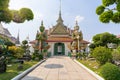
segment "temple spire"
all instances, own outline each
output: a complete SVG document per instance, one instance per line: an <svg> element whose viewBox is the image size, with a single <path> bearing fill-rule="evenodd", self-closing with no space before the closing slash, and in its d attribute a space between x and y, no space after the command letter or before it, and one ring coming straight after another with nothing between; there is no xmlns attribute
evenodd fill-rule
<svg viewBox="0 0 120 80"><path fill-rule="evenodd" d="M61 14L61 0L60 1L60 5L59 16L57 22L58 23L63 23L62 17Z"/></svg>
<svg viewBox="0 0 120 80"><path fill-rule="evenodd" d="M59 15L61 15L61 0L60 1L60 6Z"/></svg>
<svg viewBox="0 0 120 80"><path fill-rule="evenodd" d="M77 19L74 27L74 30L79 30L79 27Z"/></svg>
<svg viewBox="0 0 120 80"><path fill-rule="evenodd" d="M28 36L27 35L26 39L29 43L30 40L29 37L29 33Z"/></svg>
<svg viewBox="0 0 120 80"><path fill-rule="evenodd" d="M76 26L79 26L78 23L77 19L76 22Z"/></svg>
<svg viewBox="0 0 120 80"><path fill-rule="evenodd" d="M19 29L18 32L18 36L17 34L16 44L20 44L19 35Z"/></svg>

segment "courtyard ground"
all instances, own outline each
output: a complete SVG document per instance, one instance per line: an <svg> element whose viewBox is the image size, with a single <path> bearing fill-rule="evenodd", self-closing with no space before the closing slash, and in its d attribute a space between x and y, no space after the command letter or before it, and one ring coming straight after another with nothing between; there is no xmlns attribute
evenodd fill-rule
<svg viewBox="0 0 120 80"><path fill-rule="evenodd" d="M35 69L23 78L21 79L24 80L97 80L96 78L87 71L81 67L81 66L74 62L71 58L64 56L54 56L50 58L49 58L43 63L40 65Z"/></svg>

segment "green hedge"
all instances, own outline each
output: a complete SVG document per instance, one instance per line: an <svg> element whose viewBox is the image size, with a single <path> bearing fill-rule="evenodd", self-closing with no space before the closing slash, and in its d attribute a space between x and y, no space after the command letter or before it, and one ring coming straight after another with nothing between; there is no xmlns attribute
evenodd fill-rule
<svg viewBox="0 0 120 80"><path fill-rule="evenodd" d="M105 80L120 80L120 71L119 67L115 65L110 63L107 63L101 67L100 73L103 77Z"/></svg>

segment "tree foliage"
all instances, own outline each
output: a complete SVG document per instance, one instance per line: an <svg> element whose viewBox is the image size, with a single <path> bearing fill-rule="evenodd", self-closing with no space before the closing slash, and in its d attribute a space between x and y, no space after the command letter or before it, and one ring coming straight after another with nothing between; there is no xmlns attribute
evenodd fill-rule
<svg viewBox="0 0 120 80"><path fill-rule="evenodd" d="M8 3L9 5L9 0L0 0L0 10L8 8L9 7Z"/></svg>
<svg viewBox="0 0 120 80"><path fill-rule="evenodd" d="M113 60L118 61L120 61L120 45L117 49L113 50L112 54L113 58Z"/></svg>
<svg viewBox="0 0 120 80"><path fill-rule="evenodd" d="M12 18L12 14L9 9L4 9L6 10L0 10L0 23L1 21L7 23L11 22Z"/></svg>
<svg viewBox="0 0 120 80"><path fill-rule="evenodd" d="M113 12L111 11L107 11L105 12L104 12L100 15L99 19L101 19L99 20L105 23L109 23L111 18L112 18L113 14Z"/></svg>
<svg viewBox="0 0 120 80"><path fill-rule="evenodd" d="M33 19L33 14L31 10L27 8L22 8L21 10L20 8L20 13L23 19L25 19L29 21L29 20Z"/></svg>
<svg viewBox="0 0 120 80"><path fill-rule="evenodd" d="M105 33L96 34L95 37L94 35L92 39L93 43L89 45L91 46L88 46L92 49L94 49L94 48L99 46L103 46L107 47L107 44L110 43L119 44L120 43L120 39L116 37L116 35L108 33L109 32L103 32Z"/></svg>
<svg viewBox="0 0 120 80"><path fill-rule="evenodd" d="M29 47L28 42L27 40L23 40L22 43L22 45L21 46L24 51L25 54L28 47Z"/></svg>
<svg viewBox="0 0 120 80"><path fill-rule="evenodd" d="M116 23L120 23L120 12L115 12L112 18L112 21Z"/></svg>
<svg viewBox="0 0 120 80"><path fill-rule="evenodd" d="M8 50L12 55L13 56L17 58L21 58L23 56L23 52L24 53L22 48L20 47L13 46L9 46L8 49Z"/></svg>
<svg viewBox="0 0 120 80"><path fill-rule="evenodd" d="M120 0L102 0L102 4L96 8L96 14L99 15L99 20L103 23L109 23L111 21L115 23L120 23Z"/></svg>
<svg viewBox="0 0 120 80"><path fill-rule="evenodd" d="M101 5L97 7L96 12L98 15L102 14L104 12L105 8L103 5Z"/></svg>
<svg viewBox="0 0 120 80"><path fill-rule="evenodd" d="M117 66L110 63L107 63L101 67L100 73L103 77L105 80L120 80L119 74L120 76L120 70L118 66L117 68Z"/></svg>
<svg viewBox="0 0 120 80"><path fill-rule="evenodd" d="M23 45L27 45L28 43L28 41L27 40L23 40L22 43Z"/></svg>
<svg viewBox="0 0 120 80"><path fill-rule="evenodd" d="M28 21L33 19L34 17L32 10L28 8L23 8L19 10L11 10L7 7L9 7L9 1L11 0L0 0L0 22L3 22L8 23L12 21L13 21L17 23L22 23L26 20L28 20Z"/></svg>
<svg viewBox="0 0 120 80"><path fill-rule="evenodd" d="M99 63L102 65L106 63L107 62L111 61L112 59L112 57L111 50L105 47L96 47L93 51L92 55L97 61Z"/></svg>

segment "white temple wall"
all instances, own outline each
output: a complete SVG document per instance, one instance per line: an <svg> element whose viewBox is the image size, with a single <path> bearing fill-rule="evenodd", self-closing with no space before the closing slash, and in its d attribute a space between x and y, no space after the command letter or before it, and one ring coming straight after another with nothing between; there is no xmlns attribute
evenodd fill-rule
<svg viewBox="0 0 120 80"><path fill-rule="evenodd" d="M49 42L48 45L50 45L50 49L49 47L48 52L51 52L51 56L55 55L54 54L54 43L56 42Z"/></svg>
<svg viewBox="0 0 120 80"><path fill-rule="evenodd" d="M70 48L69 50L68 45L70 42L64 42L65 48L65 55L68 56L68 52L70 52Z"/></svg>
<svg viewBox="0 0 120 80"><path fill-rule="evenodd" d="M50 49L49 47L48 52L51 52L51 56L55 55L54 54L54 44L58 42L49 42L48 45L50 45ZM68 48L68 44L71 44L68 42L62 42L60 43L64 43L65 47L65 54L67 57L68 53L69 51L70 53L70 49Z"/></svg>

